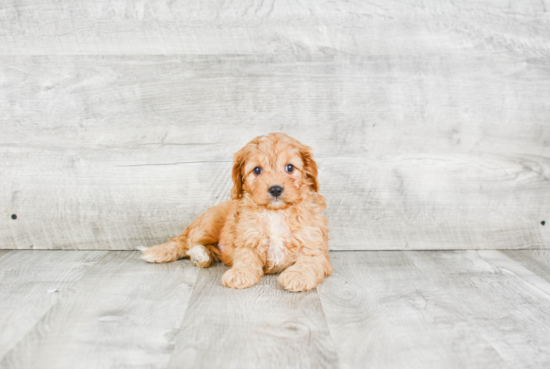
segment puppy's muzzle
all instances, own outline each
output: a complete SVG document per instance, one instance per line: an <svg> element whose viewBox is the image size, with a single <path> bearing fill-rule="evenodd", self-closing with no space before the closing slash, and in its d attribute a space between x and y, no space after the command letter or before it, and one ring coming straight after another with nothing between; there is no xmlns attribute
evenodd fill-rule
<svg viewBox="0 0 550 369"><path fill-rule="evenodd" d="M276 198L280 196L283 192L283 188L280 186L271 186L268 191L272 196Z"/></svg>

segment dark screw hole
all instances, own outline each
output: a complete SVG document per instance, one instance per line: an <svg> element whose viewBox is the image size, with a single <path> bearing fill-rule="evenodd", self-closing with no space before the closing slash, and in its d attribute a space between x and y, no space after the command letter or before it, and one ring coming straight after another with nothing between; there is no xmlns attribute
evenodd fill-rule
<svg viewBox="0 0 550 369"><path fill-rule="evenodd" d="M543 221L545 220L541 221L541 225L545 226L543 225L545 225L545 221Z"/></svg>
<svg viewBox="0 0 550 369"><path fill-rule="evenodd" d="M17 219L17 215L16 214L12 214L11 217L13 220Z"/></svg>

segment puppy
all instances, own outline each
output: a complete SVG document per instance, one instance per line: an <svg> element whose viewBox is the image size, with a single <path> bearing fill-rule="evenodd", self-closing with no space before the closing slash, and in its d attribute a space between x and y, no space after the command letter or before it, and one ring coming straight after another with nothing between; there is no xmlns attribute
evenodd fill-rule
<svg viewBox="0 0 550 369"><path fill-rule="evenodd" d="M250 287L258 283L264 274L281 273L277 280L285 289L296 292L310 290L314 288L332 273L332 266L329 260L327 218L321 214L326 207L324 199L319 193L318 172L311 148L282 133L272 133L254 139L235 154L232 172L233 187L231 191L231 199L211 208L197 218L177 237L163 244L144 249L142 258L149 262L163 263L189 257L197 267L208 267L214 262L221 261L232 268L225 272L222 278L222 284L227 287L239 289Z"/></svg>

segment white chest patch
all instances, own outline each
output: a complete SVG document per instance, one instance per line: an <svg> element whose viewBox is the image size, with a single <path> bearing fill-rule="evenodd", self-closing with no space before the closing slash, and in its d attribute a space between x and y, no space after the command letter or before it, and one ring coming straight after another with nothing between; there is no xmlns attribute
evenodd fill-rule
<svg viewBox="0 0 550 369"><path fill-rule="evenodd" d="M287 257L288 255L287 249L285 244L285 240L293 236L288 225L286 213L280 211L268 210L262 215L263 221L264 219L265 230L269 239L269 247L267 256L269 265L274 266L281 265Z"/></svg>

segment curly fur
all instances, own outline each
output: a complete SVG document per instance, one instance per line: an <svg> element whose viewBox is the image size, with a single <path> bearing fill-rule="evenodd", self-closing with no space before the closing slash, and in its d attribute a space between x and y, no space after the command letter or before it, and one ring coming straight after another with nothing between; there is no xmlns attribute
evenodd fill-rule
<svg viewBox="0 0 550 369"><path fill-rule="evenodd" d="M149 262L164 263L186 257L190 257L195 266L208 267L214 262L221 261L232 268L222 276L222 285L232 288L246 288L258 283L264 274L281 273L277 280L287 289L295 292L313 289L332 273L332 266L329 260L327 218L321 213L326 207L324 199L319 193L318 171L311 148L282 133L274 133L255 138L235 154L232 173L233 185L231 199L211 208L197 218L178 236L163 244L143 249L143 259ZM283 192L277 199L267 191L273 186L283 187ZM295 168L291 173L286 170L288 164L292 164ZM263 170L259 175L254 173L256 166Z"/></svg>

